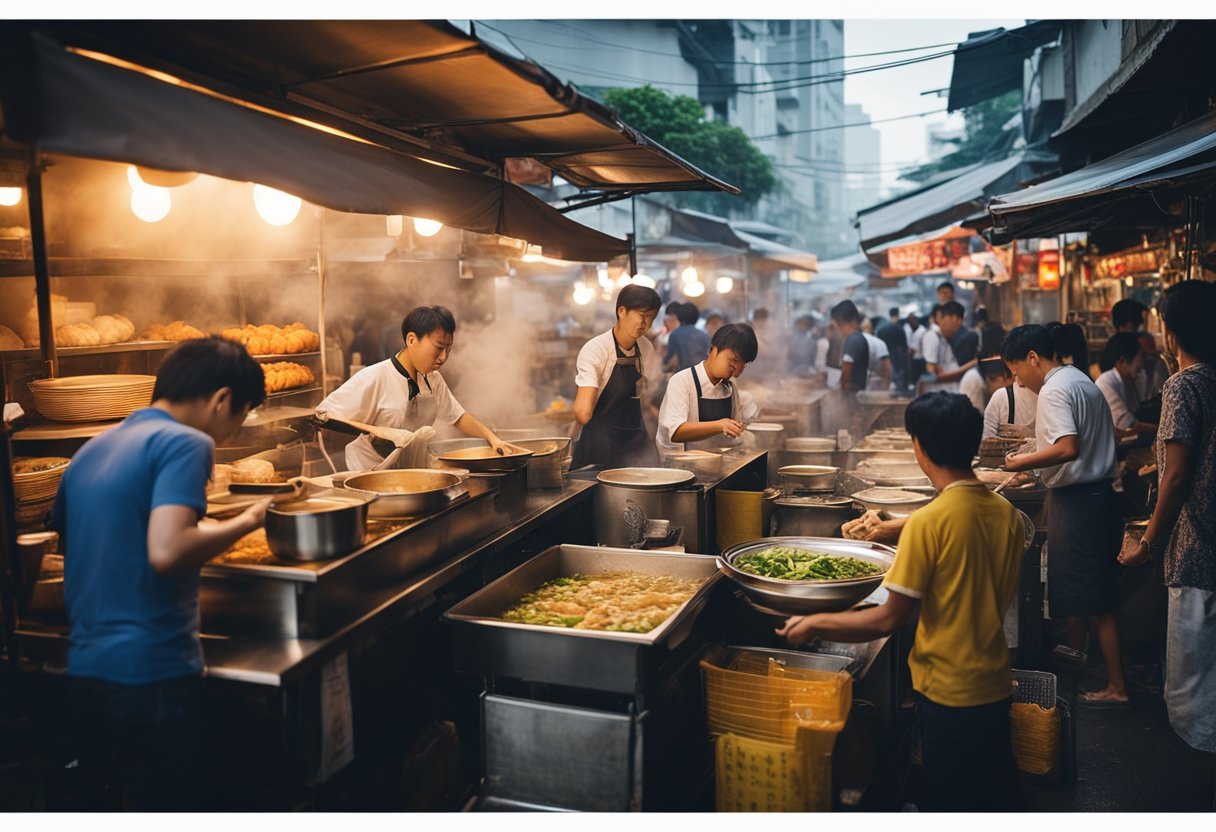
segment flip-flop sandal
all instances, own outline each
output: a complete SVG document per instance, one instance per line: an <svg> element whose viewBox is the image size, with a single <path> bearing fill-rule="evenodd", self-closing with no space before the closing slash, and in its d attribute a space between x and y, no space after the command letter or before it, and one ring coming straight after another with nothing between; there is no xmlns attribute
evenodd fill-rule
<svg viewBox="0 0 1216 832"><path fill-rule="evenodd" d="M1094 710L1128 710L1132 708L1132 704L1129 699L1125 700L1109 699L1101 699L1087 698L1083 695L1078 697L1077 704L1079 708Z"/></svg>

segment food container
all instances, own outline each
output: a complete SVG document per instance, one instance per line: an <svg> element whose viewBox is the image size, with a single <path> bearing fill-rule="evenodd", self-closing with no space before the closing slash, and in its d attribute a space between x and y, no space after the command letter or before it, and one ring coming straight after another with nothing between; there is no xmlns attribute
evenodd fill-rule
<svg viewBox="0 0 1216 832"><path fill-rule="evenodd" d="M602 471L597 476L598 482L614 487L642 490L672 490L695 479L691 471L661 468L629 467Z"/></svg>
<svg viewBox="0 0 1216 832"><path fill-rule="evenodd" d="M334 481L338 487L374 494L377 498L369 504L368 514L373 517L406 517L430 514L444 507L450 502L464 478L456 473L433 469L397 469L393 470L363 472Z"/></svg>
<svg viewBox="0 0 1216 832"><path fill-rule="evenodd" d="M769 532L775 536L838 537L843 524L858 517L861 513L852 498L845 496L828 495L824 496L783 496L774 500Z"/></svg>
<svg viewBox="0 0 1216 832"><path fill-rule="evenodd" d="M886 572L894 562L895 550L887 546L871 542L808 536L784 536L764 538L735 546L724 552L717 560L720 569L740 587L749 598L762 607L785 614L803 614L844 610L853 606L868 596L881 585ZM743 556L772 546L780 546L804 548L831 555L851 557L873 563L882 568L882 573L862 578L827 581L792 581L765 577L748 573L734 566L734 561Z"/></svg>
<svg viewBox="0 0 1216 832"><path fill-rule="evenodd" d="M664 467L691 472L695 477L714 478L721 475L723 464L722 454L699 450L679 452L663 453L661 458Z"/></svg>
<svg viewBox="0 0 1216 832"><path fill-rule="evenodd" d="M570 468L572 457L572 441L569 437L559 436L541 436L519 440L508 440L513 445L533 452L532 458L528 461L527 472L528 489L562 488L564 482L562 477Z"/></svg>
<svg viewBox="0 0 1216 832"><path fill-rule="evenodd" d="M784 431L784 426L778 423L764 422L753 422L746 426L746 430L751 436L751 443L756 450L771 450L777 448L781 443Z"/></svg>
<svg viewBox="0 0 1216 832"><path fill-rule="evenodd" d="M48 420L68 422L82 422L121 419L138 409L146 407L151 403L156 377L151 375L113 375L87 375L33 380L29 384L37 411Z"/></svg>
<svg viewBox="0 0 1216 832"><path fill-rule="evenodd" d="M795 452L808 452L829 453L837 450L837 442L835 438L825 437L789 437L784 440L784 450Z"/></svg>
<svg viewBox="0 0 1216 832"><path fill-rule="evenodd" d="M788 465L779 469L778 474L783 492L789 496L801 491L830 492L835 491L839 472L838 468L831 466L799 465Z"/></svg>
<svg viewBox="0 0 1216 832"><path fill-rule="evenodd" d="M283 503L267 510L265 526L268 546L275 555L288 560L309 561L325 560L347 554L362 546L365 538L369 504L376 498L353 494L330 493Z"/></svg>
<svg viewBox="0 0 1216 832"><path fill-rule="evenodd" d="M866 509L885 510L894 515L904 515L908 514L932 501L934 495L895 488L875 487L856 492L852 498L863 505Z"/></svg>

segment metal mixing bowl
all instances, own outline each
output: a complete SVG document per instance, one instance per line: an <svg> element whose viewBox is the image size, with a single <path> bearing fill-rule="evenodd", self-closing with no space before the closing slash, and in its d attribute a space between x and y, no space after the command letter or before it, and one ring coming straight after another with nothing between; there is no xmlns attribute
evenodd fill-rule
<svg viewBox="0 0 1216 832"><path fill-rule="evenodd" d="M764 607L789 614L841 611L856 605L880 586L895 557L895 550L891 547L871 542L815 537L769 537L746 542L727 549L718 559L719 568L739 585L748 596ZM863 578L829 581L792 581L765 577L746 572L733 565L739 557L773 546L799 547L832 555L852 557L876 564L883 570L880 574Z"/></svg>

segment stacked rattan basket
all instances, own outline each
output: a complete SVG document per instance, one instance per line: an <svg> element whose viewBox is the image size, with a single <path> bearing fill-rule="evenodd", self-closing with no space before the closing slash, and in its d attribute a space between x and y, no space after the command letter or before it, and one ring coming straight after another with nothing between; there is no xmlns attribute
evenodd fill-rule
<svg viewBox="0 0 1216 832"><path fill-rule="evenodd" d="M156 378L150 375L85 375L32 381L29 386L38 412L48 420L63 422L90 422L121 419L138 409L150 405Z"/></svg>
<svg viewBox="0 0 1216 832"><path fill-rule="evenodd" d="M13 465L16 502L16 518L19 528L37 527L53 505L61 479L70 461L62 456L17 459Z"/></svg>

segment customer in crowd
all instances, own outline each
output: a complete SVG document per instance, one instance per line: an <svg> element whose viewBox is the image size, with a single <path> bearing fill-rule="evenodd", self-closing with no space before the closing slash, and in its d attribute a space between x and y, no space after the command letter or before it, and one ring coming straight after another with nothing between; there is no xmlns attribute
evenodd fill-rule
<svg viewBox="0 0 1216 832"><path fill-rule="evenodd" d="M917 313L910 313L907 317L903 326L908 346L910 370L909 377L909 384L912 384L925 373L925 363L921 349L922 340L927 330Z"/></svg>
<svg viewBox="0 0 1216 832"><path fill-rule="evenodd" d="M892 365L889 349L885 341L873 334L873 330L884 323L880 316L876 316L869 321L871 331L863 331L870 353L870 366L872 370L868 379L867 388L872 390L889 391L892 373Z"/></svg>
<svg viewBox="0 0 1216 832"><path fill-rule="evenodd" d="M921 388L923 392L938 390L958 392L961 376L977 362L974 357L967 362L960 363L951 346L951 340L963 326L963 309L959 303L951 301L937 308L937 319L938 333L931 330L923 337L922 346L926 363L926 375L921 378Z"/></svg>
<svg viewBox="0 0 1216 832"><path fill-rule="evenodd" d="M1111 307L1111 322L1114 329L1117 333L1130 333L1134 334L1142 330L1148 307L1138 301L1129 298L1118 301Z"/></svg>
<svg viewBox="0 0 1216 832"><path fill-rule="evenodd" d="M159 368L149 407L132 412L122 423L88 441L74 456L60 483L51 523L64 537L64 597L70 628L66 673L73 684L74 714L82 728L79 767L86 784L117 778L116 791L127 808L162 811L199 810L205 798L201 696L204 660L199 634L200 567L262 524L270 500L259 501L232 519L205 524L207 482L213 477L214 446L238 430L251 408L265 399L263 370L241 344L214 337L183 342L166 355ZM89 809L116 809L99 795Z"/></svg>
<svg viewBox="0 0 1216 832"><path fill-rule="evenodd" d="M1140 332L1136 334L1142 350L1141 366L1136 375L1136 387L1142 403L1157 399L1160 395L1166 380L1170 374L1169 370L1158 349L1156 340L1152 334L1147 332Z"/></svg>
<svg viewBox="0 0 1216 832"><path fill-rule="evenodd" d="M1011 371L1000 357L982 360L978 366L989 391L989 399L984 411L984 421L983 438L995 437L1002 434L1001 427L1006 426L1005 431L1028 437L1034 437L1038 396L1028 388L1014 382Z"/></svg>
<svg viewBox="0 0 1216 832"><path fill-rule="evenodd" d="M1091 377L1088 341L1084 331L1079 324L1052 322L1047 325L1058 361L1063 364L1075 366L1085 374Z"/></svg>
<svg viewBox="0 0 1216 832"><path fill-rule="evenodd" d="M945 281L936 287L937 302L939 306L955 301L955 287L953 283L949 281Z"/></svg>
<svg viewBox="0 0 1216 832"><path fill-rule="evenodd" d="M704 319L704 330L711 338L721 326L725 325L728 321L722 313L716 310L708 310Z"/></svg>
<svg viewBox="0 0 1216 832"><path fill-rule="evenodd" d="M870 348L865 335L860 329L861 316L852 300L843 300L831 309L831 319L844 340L841 359L840 389L849 401L855 401L854 393L867 388L870 369Z"/></svg>
<svg viewBox="0 0 1216 832"><path fill-rule="evenodd" d="M654 339L654 349L660 355L666 355L670 335L679 327L680 323L677 313L682 304L678 301L670 301L664 309L661 321L662 327Z"/></svg>
<svg viewBox="0 0 1216 832"><path fill-rule="evenodd" d="M1160 489L1157 505L1142 539L1124 548L1119 562L1131 566L1164 554L1164 581L1168 589L1167 637L1164 695L1171 725L1188 744L1201 751L1216 753L1216 570L1216 327L1216 284L1186 280L1166 290L1161 307L1167 349L1176 357L1180 371L1165 383L1157 446Z"/></svg>
<svg viewBox="0 0 1216 832"><path fill-rule="evenodd" d="M1111 484L1116 472L1115 436L1109 408L1097 385L1077 367L1062 363L1056 356L1051 333L1044 326L1028 325L1015 328L1006 339L1002 355L1018 382L1038 394L1035 431L1036 451L1008 455L1005 468L1012 472L1038 469L1041 481L1048 489L1048 598L1051 614L1066 617L1070 642L1075 649L1084 647L1088 619L1092 620L1109 677L1106 688L1079 696L1081 707L1100 708L1130 707L1123 671L1120 638L1114 613L1118 555L1122 525Z"/></svg>
<svg viewBox="0 0 1216 832"><path fill-rule="evenodd" d="M696 325L699 319L699 311L695 304L681 301L675 311L680 324L669 336L663 362L665 369L674 372L690 368L705 358L708 353L710 337L705 331L698 329Z"/></svg>
<svg viewBox="0 0 1216 832"><path fill-rule="evenodd" d="M904 395L910 388L909 376L910 370L910 362L907 339L899 320L899 307L892 307L889 312L889 319L879 324L876 319L876 337L885 344L890 357L891 377L896 394Z"/></svg>
<svg viewBox="0 0 1216 832"><path fill-rule="evenodd" d="M899 552L883 583L889 594L882 605L858 611L790 617L777 633L796 646L817 637L836 642L866 642L891 634L906 624L919 603L919 620L908 661L917 702L921 739L923 786L918 808L924 811L1012 811L1020 807L1018 776L1012 753L1010 715L1012 681L1003 618L1016 595L1025 531L1019 512L1001 496L993 493L974 477L970 462L978 449L982 427L980 415L962 395L936 392L921 396L906 407L905 423L918 464L940 494L933 502L908 517L899 540Z"/></svg>
<svg viewBox="0 0 1216 832"><path fill-rule="evenodd" d="M788 347L788 368L791 375L801 378L811 377L815 371L814 367L816 355L815 317L806 313L795 319L793 331L791 335Z"/></svg>
<svg viewBox="0 0 1216 832"><path fill-rule="evenodd" d="M1126 331L1116 333L1108 340L1099 360L1099 367L1102 371L1095 382L1105 397L1111 412L1116 433L1119 438L1151 433L1156 430L1156 425L1140 421L1135 414L1139 407L1139 395L1135 388L1134 376L1141 364L1141 347L1135 334Z"/></svg>
<svg viewBox="0 0 1216 832"><path fill-rule="evenodd" d="M979 328L973 329L963 324L957 330L953 336L949 339L951 348L959 364L964 366L979 358L984 357L981 353L981 338ZM978 311L986 316L986 311L982 309Z"/></svg>

